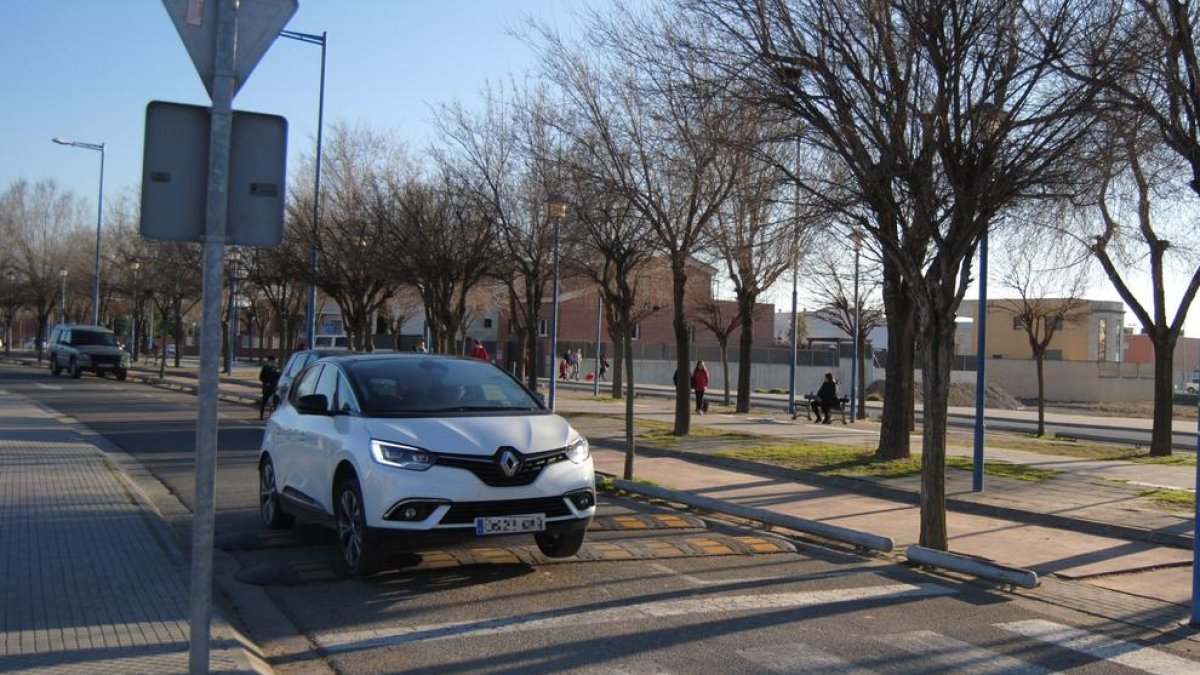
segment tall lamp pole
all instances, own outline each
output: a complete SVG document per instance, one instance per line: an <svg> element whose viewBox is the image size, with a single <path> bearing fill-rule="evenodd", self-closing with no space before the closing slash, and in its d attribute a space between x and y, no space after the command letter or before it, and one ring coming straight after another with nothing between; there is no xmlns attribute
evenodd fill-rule
<svg viewBox="0 0 1200 675"><path fill-rule="evenodd" d="M227 314L229 326L227 333L228 339L224 362L224 373L230 376L236 356L238 321L237 313L238 311L236 299L240 258L240 251L235 247L228 252L229 293Z"/></svg>
<svg viewBox="0 0 1200 675"><path fill-rule="evenodd" d="M320 45L321 49L321 60L318 115L314 178L314 192L312 218L313 235L309 255L310 272L315 276L317 271L317 238L319 227L322 145L323 111L325 87L327 32L323 32L319 35L284 30L279 32L279 36L310 44ZM307 303L306 338L305 346L308 350L314 348L316 323L316 286L311 282L308 287Z"/></svg>
<svg viewBox="0 0 1200 675"><path fill-rule="evenodd" d="M979 248L980 256L979 296L976 325L977 333L976 366L976 387L972 490L981 493L984 489L984 446L985 436L984 397L986 385L987 313L987 249L988 235L985 230L981 239Z"/></svg>
<svg viewBox="0 0 1200 675"><path fill-rule="evenodd" d="M596 346L595 365L593 373L593 382L594 386L593 395L599 397L600 358L601 342L601 329L603 301L603 295L598 291L597 301L596 338Z"/></svg>
<svg viewBox="0 0 1200 675"><path fill-rule="evenodd" d="M857 418L857 412L861 406L860 402L861 394L858 388L859 379L860 345L862 340L861 331L861 306L859 294L860 258L861 245L863 236L860 230L855 228L851 235L854 258L854 284L853 288L854 306L853 331L853 356L850 395L850 418L852 422Z"/></svg>
<svg viewBox="0 0 1200 675"><path fill-rule="evenodd" d="M10 269L5 273L8 284L6 289L5 322L4 347L6 356L11 353L11 345L14 335L12 328L12 324L15 312L13 304L16 294L16 275L14 271Z"/></svg>
<svg viewBox="0 0 1200 675"><path fill-rule="evenodd" d="M66 281L68 274L68 270L64 268L59 270L61 294L60 307L60 323L66 323Z"/></svg>
<svg viewBox="0 0 1200 675"><path fill-rule="evenodd" d="M139 356L138 343L138 318L139 320L138 285L139 275L141 267L141 261L135 257L130 262L130 268L132 272L132 287L131 296L132 306L131 319L130 346L131 357L135 362Z"/></svg>
<svg viewBox="0 0 1200 675"><path fill-rule="evenodd" d="M92 325L98 325L99 297L99 284L101 230L103 206L104 166L105 152L105 143L96 144L83 142L76 142L57 137L52 139L54 143L67 146L97 151L100 153L99 189L97 213L94 259L94 266L91 289L91 300L92 306L91 321Z"/></svg>
<svg viewBox="0 0 1200 675"><path fill-rule="evenodd" d="M793 257L793 278L791 300L791 320L789 370L789 393L788 406L792 419L796 419L798 412L796 405L796 383L798 339L798 280L799 270L798 239L794 238L791 252ZM794 214L796 218L794 226L797 237L799 233L801 188L797 177L794 193ZM796 164L798 173L801 162L801 138L797 134L796 145Z"/></svg>
<svg viewBox="0 0 1200 675"><path fill-rule="evenodd" d="M555 364L557 357L558 329L560 297L559 268L559 243L561 222L567 213L569 205L565 198L560 195L551 195L548 201L548 211L553 224L553 262L551 337L549 367L549 406L551 411L556 410L556 380Z"/></svg>

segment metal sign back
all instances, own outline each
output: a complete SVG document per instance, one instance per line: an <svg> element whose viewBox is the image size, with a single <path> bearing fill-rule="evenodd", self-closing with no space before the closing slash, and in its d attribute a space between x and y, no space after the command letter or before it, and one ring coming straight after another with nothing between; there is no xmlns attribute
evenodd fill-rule
<svg viewBox="0 0 1200 675"><path fill-rule="evenodd" d="M140 232L146 238L181 241L202 241L205 230L210 128L210 112L208 107L155 101L147 105L142 183ZM286 149L287 123L284 117L241 111L233 111L226 238L228 244L271 247L281 242L286 191Z"/></svg>
<svg viewBox="0 0 1200 675"><path fill-rule="evenodd" d="M298 0L241 0L237 12L236 55L234 69L234 93L237 93L274 40L298 9ZM210 97L214 72L217 0L161 0L176 28Z"/></svg>

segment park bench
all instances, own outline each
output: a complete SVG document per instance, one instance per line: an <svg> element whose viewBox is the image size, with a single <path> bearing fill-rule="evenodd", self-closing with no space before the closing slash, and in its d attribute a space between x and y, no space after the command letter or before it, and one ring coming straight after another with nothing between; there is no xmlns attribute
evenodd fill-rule
<svg viewBox="0 0 1200 675"><path fill-rule="evenodd" d="M843 397L838 399L837 405L830 410L838 411L841 415L841 420L844 425L848 423L847 413L849 406L849 397ZM816 396L810 392L803 397L805 402L802 406L808 420L813 422L812 401L816 399ZM792 416L793 419L797 419L799 410L794 410Z"/></svg>

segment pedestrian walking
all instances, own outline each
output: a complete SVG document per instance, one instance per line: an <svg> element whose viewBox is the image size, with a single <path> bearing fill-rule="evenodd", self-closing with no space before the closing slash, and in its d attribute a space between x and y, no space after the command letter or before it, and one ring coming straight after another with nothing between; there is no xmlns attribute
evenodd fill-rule
<svg viewBox="0 0 1200 675"><path fill-rule="evenodd" d="M609 366L608 361L605 354L601 353L599 361L600 362L598 378L602 381L606 381L606 374L608 370Z"/></svg>
<svg viewBox="0 0 1200 675"><path fill-rule="evenodd" d="M276 364L276 359L272 354L266 357L266 361L260 370L259 377L261 388L260 411L260 420L265 417L266 409L267 404L276 392L281 373Z"/></svg>
<svg viewBox="0 0 1200 675"><path fill-rule="evenodd" d="M691 377L691 385L695 394L696 402L696 411L699 415L707 413L707 403L704 398L705 392L709 384L709 374L705 364L702 360L697 362Z"/></svg>
<svg viewBox="0 0 1200 675"><path fill-rule="evenodd" d="M420 353L428 353L428 349L426 343L424 339L419 339L414 348L414 351Z"/></svg>
<svg viewBox="0 0 1200 675"><path fill-rule="evenodd" d="M470 355L471 357L485 361L489 361L490 359L489 355L486 349L479 339L477 337L473 342L473 346Z"/></svg>
<svg viewBox="0 0 1200 675"><path fill-rule="evenodd" d="M570 364L570 378L574 380L578 380L579 376L581 357L581 350L569 351L567 352Z"/></svg>

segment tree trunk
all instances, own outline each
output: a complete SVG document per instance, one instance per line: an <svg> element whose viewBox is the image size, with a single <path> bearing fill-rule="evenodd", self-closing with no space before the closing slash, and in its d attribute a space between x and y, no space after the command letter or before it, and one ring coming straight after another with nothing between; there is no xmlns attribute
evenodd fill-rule
<svg viewBox="0 0 1200 675"><path fill-rule="evenodd" d="M723 405L727 406L730 405L730 389L729 362L727 354L727 340L720 343L723 375L724 391L724 398Z"/></svg>
<svg viewBox="0 0 1200 675"><path fill-rule="evenodd" d="M676 341L676 368L675 387L676 391L675 410L675 422L673 436L687 436L690 432L690 418L691 414L690 395L690 344L685 309L686 274L683 261L676 261L672 266L673 324Z"/></svg>
<svg viewBox="0 0 1200 675"><path fill-rule="evenodd" d="M913 339L915 327L915 306L894 265L885 257L883 262L884 274L884 300L888 323L888 355L879 441L876 458L883 460L905 459L911 456L911 425L913 417L915 344Z"/></svg>
<svg viewBox="0 0 1200 675"><path fill-rule="evenodd" d="M1172 431L1174 396L1172 379L1173 373L1173 355L1177 336L1168 331L1150 333L1154 349L1154 399L1153 422L1149 456L1164 457L1172 455Z"/></svg>
<svg viewBox="0 0 1200 675"><path fill-rule="evenodd" d="M623 368L625 360L625 338L623 334L614 334L611 329L612 325L628 326L627 313L623 313L610 327L609 335L613 346L611 365L612 380L611 385L611 397L615 399L623 398L623 389L624 375Z"/></svg>
<svg viewBox="0 0 1200 675"><path fill-rule="evenodd" d="M1035 355L1036 372L1038 391L1038 421L1036 434L1039 438L1045 435L1045 401L1044 362L1045 358L1044 351L1038 351Z"/></svg>
<svg viewBox="0 0 1200 675"><path fill-rule="evenodd" d="M625 399L625 430L626 450L623 474L624 480L633 480L635 451L634 420L634 406L635 394L633 358L626 359L627 392ZM632 354L632 335L630 330L625 330L622 339L623 347L622 351L626 354ZM614 374L614 382L618 379Z"/></svg>
<svg viewBox="0 0 1200 675"><path fill-rule="evenodd" d="M921 522L919 544L925 547L940 550L948 550L948 538L946 518L945 469L947 416L950 375L955 331L954 318L952 313L949 317L931 317L926 322L929 331L924 344L923 390L924 396L923 417L922 473L920 502Z"/></svg>
<svg viewBox="0 0 1200 675"><path fill-rule="evenodd" d="M752 351L753 344L752 321L750 312L739 309L742 313L742 322L739 340L739 372L737 392L736 413L746 413L750 411Z"/></svg>

